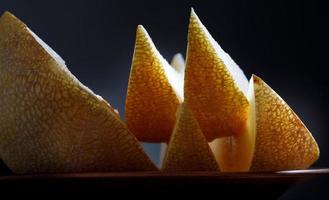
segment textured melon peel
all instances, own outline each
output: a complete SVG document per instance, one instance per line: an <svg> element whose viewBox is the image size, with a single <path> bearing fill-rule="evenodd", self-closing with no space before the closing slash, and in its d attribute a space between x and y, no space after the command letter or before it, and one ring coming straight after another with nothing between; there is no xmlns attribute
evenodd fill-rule
<svg viewBox="0 0 329 200"><path fill-rule="evenodd" d="M234 172L249 171L252 162L255 149L256 125L255 101L254 88L254 82L252 77L249 83L249 85L247 97L250 105L249 109L249 114L246 126L242 133L238 135L220 138L216 139L210 143L210 146L220 167L221 171L226 172Z"/></svg>
<svg viewBox="0 0 329 200"><path fill-rule="evenodd" d="M168 64L166 60L159 53L145 29L140 24L137 28L135 48L129 79L125 111L126 123L128 127L136 136L140 141L151 142L168 142L174 126L176 118L175 114L179 105L179 103L183 101L183 78L181 74Z"/></svg>
<svg viewBox="0 0 329 200"><path fill-rule="evenodd" d="M284 100L260 78L254 75L253 76L255 93L256 111L256 137L255 152L251 168L252 171L273 171L282 170L305 169L312 165L319 157L319 149L317 144L311 133L299 118Z"/></svg>
<svg viewBox="0 0 329 200"><path fill-rule="evenodd" d="M117 114L106 101L81 84L67 69L64 62L59 56L20 21L7 11L0 19L0 97L1 101L0 108L0 157L14 173L46 173L100 171L117 171L158 170L143 151L137 140L120 120Z"/></svg>
<svg viewBox="0 0 329 200"><path fill-rule="evenodd" d="M245 128L249 110L249 103L247 99L248 81L239 67L234 62L227 53L224 52L200 21L192 9L191 13L188 34L188 42L186 64L184 86L184 101L188 104L199 123L202 130L209 142L210 141L219 137L229 136L241 134Z"/></svg>
<svg viewBox="0 0 329 200"><path fill-rule="evenodd" d="M215 171L219 170L218 165L205 137L202 132L197 122L192 113L187 106L183 103L180 107L178 111L178 118L172 135L168 146L164 161L162 167L162 171Z"/></svg>

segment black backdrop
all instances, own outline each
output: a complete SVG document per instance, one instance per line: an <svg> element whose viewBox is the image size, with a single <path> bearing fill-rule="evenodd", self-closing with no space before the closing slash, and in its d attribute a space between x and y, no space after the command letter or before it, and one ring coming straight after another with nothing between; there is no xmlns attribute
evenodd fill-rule
<svg viewBox="0 0 329 200"><path fill-rule="evenodd" d="M194 8L201 20L213 36L249 76L254 73L260 76L278 92L295 111L309 128L320 145L321 156L316 166L329 167L329 138L327 129L329 94L327 73L327 67L329 36L327 29L329 18L328 6L316 1L287 0L259 1L235 0L207 1L178 0L156 1L132 1L124 0L116 1L94 0L73 1L59 0L55 1L33 0L0 0L0 12L8 10L27 23L30 28L63 57L72 73L86 85L109 101L114 107L118 108L123 117L124 111L124 103L131 60L133 52L136 25L141 24L147 29L159 51L169 60L177 52L186 53L186 38L190 7ZM329 180L315 180L291 190L283 199L299 198L303 197L307 199L312 195L325 199L325 186ZM153 158L159 149L154 146L146 146Z"/></svg>

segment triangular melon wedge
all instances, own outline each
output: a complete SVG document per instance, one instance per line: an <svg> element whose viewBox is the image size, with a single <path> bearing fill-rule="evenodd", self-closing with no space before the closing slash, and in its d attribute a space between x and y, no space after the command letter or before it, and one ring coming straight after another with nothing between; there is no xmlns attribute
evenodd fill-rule
<svg viewBox="0 0 329 200"><path fill-rule="evenodd" d="M137 140L120 120L118 115L107 102L79 82L69 71L66 67L64 61L23 23L7 11L0 19L0 140L0 156L9 168L16 173L50 173L100 171L124 171L157 170L155 166L143 151Z"/></svg>
<svg viewBox="0 0 329 200"><path fill-rule="evenodd" d="M298 169L306 169L318 159L319 155L319 149L317 144L312 135L303 123L293 111L276 92L269 87L264 81L253 74L250 84L249 97L251 108L249 120L249 131L241 135L218 139L212 142L211 146L222 171L272 171Z"/></svg>
<svg viewBox="0 0 329 200"><path fill-rule="evenodd" d="M212 140L219 137L237 135L241 133L245 127L248 116L249 104L247 99L248 81L242 71L226 52L225 53L203 25L193 10L191 12L188 36L188 42L186 63L184 87L184 100L190 107L208 141Z"/></svg>
<svg viewBox="0 0 329 200"><path fill-rule="evenodd" d="M249 109L249 114L246 126L245 127L241 134L233 136L218 138L211 142L210 146L220 167L221 171L226 172L232 172L249 171L253 158L255 146L256 128L255 98L254 91L254 87L253 76L249 83L249 85L247 97L250 105Z"/></svg>
<svg viewBox="0 0 329 200"><path fill-rule="evenodd" d="M183 79L182 75L169 65L165 59L160 54L154 45L151 39L143 26L139 25L137 28L135 49L130 74L127 94L125 114L127 126L139 140L147 142L168 142L176 120L175 114L179 105L179 103L183 101Z"/></svg>
<svg viewBox="0 0 329 200"><path fill-rule="evenodd" d="M203 134L197 122L192 113L187 106L183 103L178 111L178 118L172 135L170 140L162 167L162 171L215 171L220 170L214 156L210 149L206 139Z"/></svg>
<svg viewBox="0 0 329 200"><path fill-rule="evenodd" d="M314 163L319 157L319 148L314 138L307 128L299 118L284 100L269 86L260 78L254 75L253 76L255 93L256 111L256 127L257 133L256 137L255 152L251 168L252 171L273 171L280 170L305 169Z"/></svg>

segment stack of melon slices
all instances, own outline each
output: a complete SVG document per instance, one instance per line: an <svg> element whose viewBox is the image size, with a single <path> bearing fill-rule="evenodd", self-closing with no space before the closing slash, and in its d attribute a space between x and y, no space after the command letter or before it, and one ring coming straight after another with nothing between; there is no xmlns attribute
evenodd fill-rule
<svg viewBox="0 0 329 200"><path fill-rule="evenodd" d="M141 26L137 27L136 41L128 87L125 112L126 124L121 121L117 112L101 97L95 94L80 82L70 73L62 59L24 24L10 13L4 13L0 20L0 157L14 173L49 173L107 171L154 171L158 170L140 146L139 141L163 143L162 171L270 171L307 168L319 158L319 150L316 142L306 127L291 109L263 80L253 74L249 81L235 62L215 41L192 9L189 28L186 63L180 54L175 56L170 65L157 50L146 30Z"/></svg>
<svg viewBox="0 0 329 200"><path fill-rule="evenodd" d="M306 127L286 103L261 79L254 75L248 80L243 72L227 53L215 41L192 9L189 23L186 65L179 55L172 60L172 69L157 50L145 30L140 25L137 30L136 44L129 83L126 104L126 122L128 127L136 136L139 140L149 142L164 142L168 143L165 153L162 167L163 171L196 170L214 170L218 168L222 171L264 171L298 169L307 168L319 158L319 150L316 142Z"/></svg>

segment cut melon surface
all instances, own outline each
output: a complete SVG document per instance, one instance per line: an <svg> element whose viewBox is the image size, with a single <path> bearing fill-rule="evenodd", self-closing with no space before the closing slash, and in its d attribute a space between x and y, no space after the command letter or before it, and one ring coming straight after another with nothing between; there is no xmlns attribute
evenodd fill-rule
<svg viewBox="0 0 329 200"><path fill-rule="evenodd" d="M216 138L241 134L244 131L249 113L249 103L247 97L248 81L242 71L231 58L228 54L224 52L218 44L212 37L192 9L191 13L188 34L188 43L186 59L186 64L184 86L184 101L191 109L208 141L211 141Z"/></svg>
<svg viewBox="0 0 329 200"><path fill-rule="evenodd" d="M146 142L168 142L174 126L176 118L176 112L179 105L183 100L183 78L180 72L177 71L171 66L167 62L160 54L153 43L150 37L142 25L137 26L135 49L130 74L127 93L125 114L127 126L136 136L139 140Z"/></svg>
<svg viewBox="0 0 329 200"><path fill-rule="evenodd" d="M249 82L248 94L247 95L250 106L249 116L244 130L241 134L233 136L225 137L216 139L210 143L210 146L220 167L221 171L226 172L238 172L249 171L251 166L254 154L255 147L256 129L256 121L255 104L254 85L253 76Z"/></svg>
<svg viewBox="0 0 329 200"><path fill-rule="evenodd" d="M180 107L178 111L178 118L172 135L168 146L162 167L162 171L215 171L219 170L218 165L205 137L202 132L197 122L192 113L187 106L183 103Z"/></svg>
<svg viewBox="0 0 329 200"><path fill-rule="evenodd" d="M7 11L0 19L0 134L0 155L2 159L11 170L16 173L50 173L104 171L138 171L158 170L143 151L137 140L120 120L118 115L108 103L77 80L69 71L60 57L22 22Z"/></svg>

